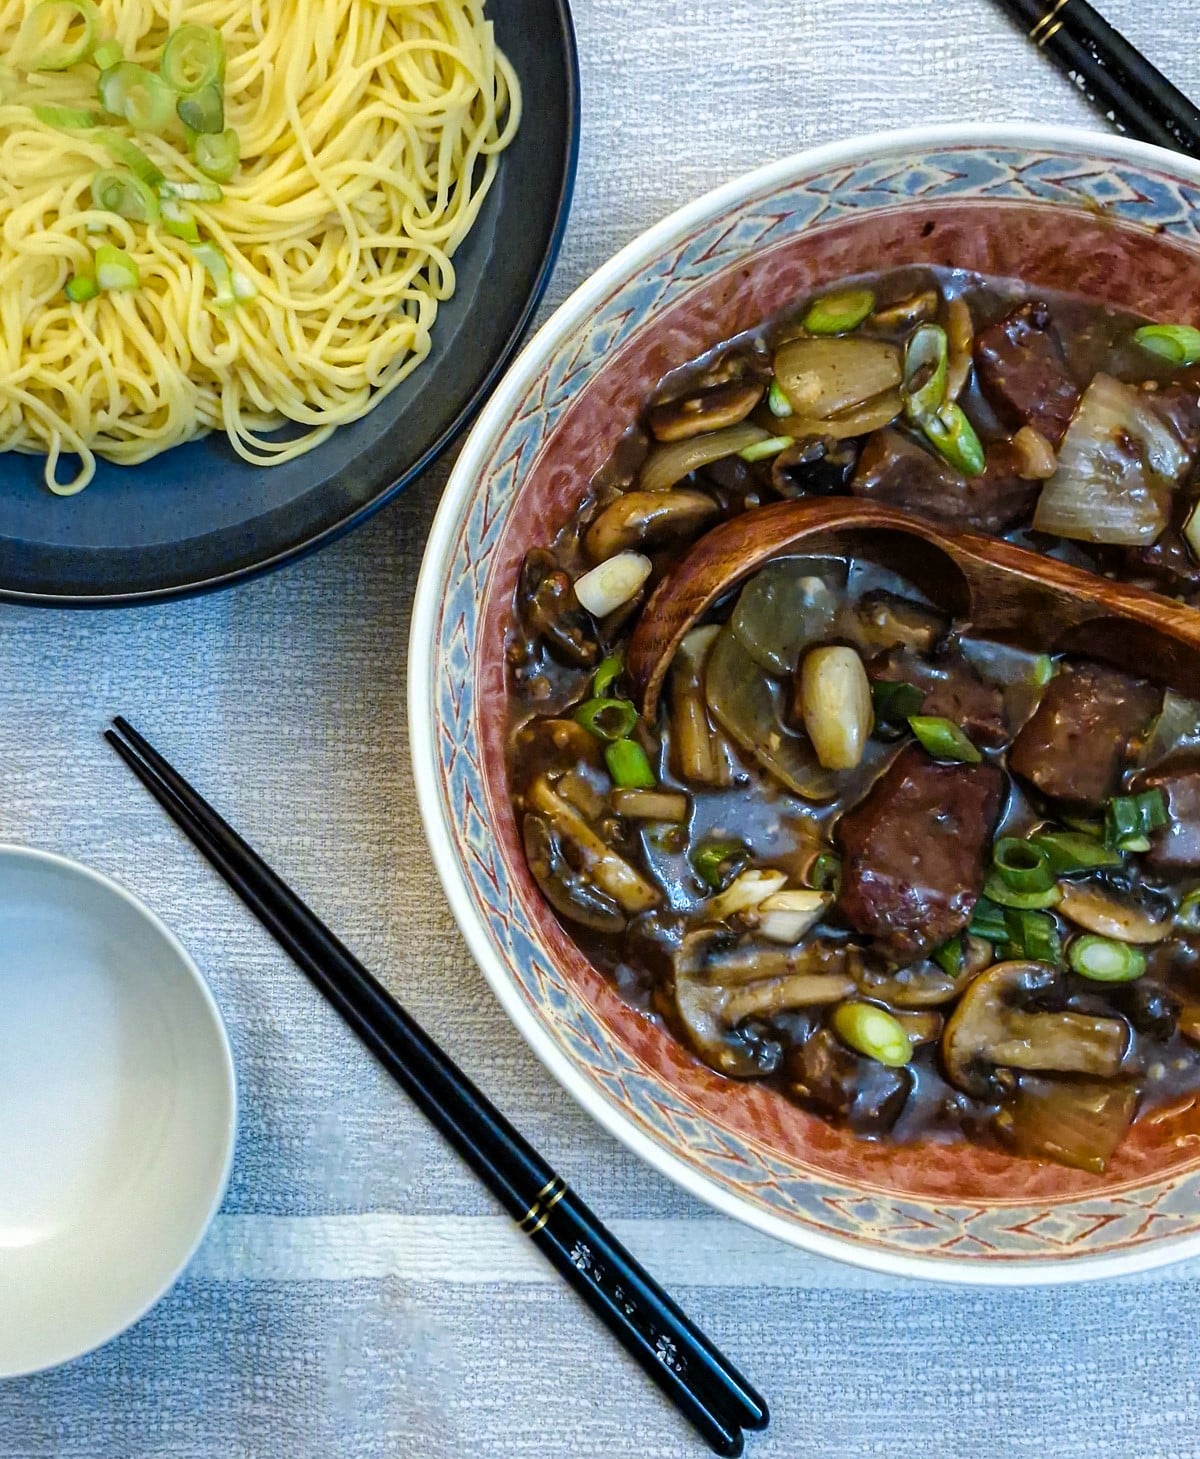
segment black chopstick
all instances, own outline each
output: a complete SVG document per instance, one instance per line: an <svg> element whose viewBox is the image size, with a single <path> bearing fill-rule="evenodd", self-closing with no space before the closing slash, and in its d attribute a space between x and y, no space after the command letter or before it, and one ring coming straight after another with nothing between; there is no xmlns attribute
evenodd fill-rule
<svg viewBox="0 0 1200 1459"><path fill-rule="evenodd" d="M1052 58L1083 91L1086 97L1121 131L1132 137L1200 158L1200 110L1085 0L999 0L1001 7L1026 29L1028 39Z"/></svg>
<svg viewBox="0 0 1200 1459"><path fill-rule="evenodd" d="M105 737L185 833L508 1210L518 1223L719 1455L739 1456L743 1449L742 1429L761 1429L770 1421L766 1403L537 1153L351 953L250 847L128 722L118 717Z"/></svg>

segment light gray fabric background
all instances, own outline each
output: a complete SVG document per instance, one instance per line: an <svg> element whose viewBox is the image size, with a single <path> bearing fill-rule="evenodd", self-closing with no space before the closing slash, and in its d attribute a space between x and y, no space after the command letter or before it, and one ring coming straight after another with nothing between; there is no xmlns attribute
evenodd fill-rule
<svg viewBox="0 0 1200 1459"><path fill-rule="evenodd" d="M781 1247L705 1210L602 1135L541 1070L495 1004L451 922L424 846L411 781L403 701L410 596L446 463L360 532L289 570L216 597L132 612L76 614L0 609L0 837L75 855L126 883L178 930L213 984L235 1042L244 1112L232 1185L222 1215L191 1273L148 1319L95 1356L43 1377L0 1385L0 1459L589 1459L622 1455L669 1459L706 1451L539 1259L106 749L99 736L108 715L123 711L147 731L315 905L765 1390L776 1418L747 1448L756 1459L992 1459L1003 1456L1169 1459L1200 1455L1200 1263L1104 1288L979 1293L879 1279ZM585 118L575 209L549 302L556 303L613 251L675 206L739 172L795 149L868 130L939 119L1091 121L1085 106L986 0L705 0L644 6L625 0L579 0ZM1187 0L1104 0L1107 14L1183 87L1200 96L1194 8Z"/></svg>

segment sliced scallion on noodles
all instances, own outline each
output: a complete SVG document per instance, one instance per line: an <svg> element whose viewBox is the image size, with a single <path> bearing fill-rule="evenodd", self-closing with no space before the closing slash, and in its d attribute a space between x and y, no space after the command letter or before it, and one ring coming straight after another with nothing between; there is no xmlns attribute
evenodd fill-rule
<svg viewBox="0 0 1200 1459"><path fill-rule="evenodd" d="M159 221L161 214L157 193L132 173L117 169L106 169L95 174L92 180L92 201L98 210L114 213L128 220L151 223Z"/></svg>
<svg viewBox="0 0 1200 1459"><path fill-rule="evenodd" d="M217 247L208 243L193 245L192 252L208 274L214 285L216 293L216 302L219 307L232 307L237 301L233 288L231 271L227 260Z"/></svg>
<svg viewBox="0 0 1200 1459"><path fill-rule="evenodd" d="M224 195L221 186L214 182L178 181L171 180L159 183L161 195L184 201L213 203L221 201Z"/></svg>
<svg viewBox="0 0 1200 1459"><path fill-rule="evenodd" d="M161 200L162 223L167 232L189 243L200 243L200 232L195 218L188 207L177 199L167 196Z"/></svg>
<svg viewBox="0 0 1200 1459"><path fill-rule="evenodd" d="M124 54L119 43L110 40L102 42L96 46L91 58L93 64L102 72L107 70L121 63L124 58Z"/></svg>
<svg viewBox="0 0 1200 1459"><path fill-rule="evenodd" d="M219 31L209 25L183 25L172 33L167 42L160 65L162 77L180 96L189 96L209 86L219 86L224 82L225 62L224 41Z"/></svg>
<svg viewBox="0 0 1200 1459"><path fill-rule="evenodd" d="M106 111L125 120L134 130L158 133L164 132L171 120L175 109L175 93L159 75L132 62L123 61L100 74L98 86L99 97Z"/></svg>
<svg viewBox="0 0 1200 1459"><path fill-rule="evenodd" d="M88 110L54 105L34 105L33 110L38 119L46 125L61 130L92 130L101 124L101 117L96 113Z"/></svg>
<svg viewBox="0 0 1200 1459"><path fill-rule="evenodd" d="M237 132L231 129L214 135L198 134L195 139L193 153L197 167L208 177L219 183L228 182L236 172L240 157L240 142Z"/></svg>
<svg viewBox="0 0 1200 1459"><path fill-rule="evenodd" d="M65 292L68 298L73 302L80 303L88 301L98 296L101 291L100 286L95 277L85 274L80 274L72 277L66 285Z"/></svg>
<svg viewBox="0 0 1200 1459"><path fill-rule="evenodd" d="M123 166L148 187L157 191L163 190L166 181L163 173L141 149L127 139L107 129L98 139L116 162Z"/></svg>
<svg viewBox="0 0 1200 1459"><path fill-rule="evenodd" d="M39 0L25 18L18 36L16 53L17 63L29 71L63 71L85 60L93 53L100 24L99 12L92 0Z"/></svg>
<svg viewBox="0 0 1200 1459"><path fill-rule="evenodd" d="M218 134L224 130L224 99L221 87L211 83L193 94L179 99L176 110L181 121L194 133L209 135Z"/></svg>
<svg viewBox="0 0 1200 1459"><path fill-rule="evenodd" d="M102 245L96 251L96 279L101 289L108 291L125 291L136 289L141 283L140 271L136 262L126 251L111 245Z"/></svg>

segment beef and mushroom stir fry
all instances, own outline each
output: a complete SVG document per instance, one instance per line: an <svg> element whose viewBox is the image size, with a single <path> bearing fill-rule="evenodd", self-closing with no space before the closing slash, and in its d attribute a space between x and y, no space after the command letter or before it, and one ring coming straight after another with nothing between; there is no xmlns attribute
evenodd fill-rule
<svg viewBox="0 0 1200 1459"><path fill-rule="evenodd" d="M964 1138L1100 1172L1137 1116L1200 1096L1200 705L1084 658L1050 658L973 636L906 581L864 557L776 557L713 609L676 653L656 723L642 719L624 668L624 648L649 585L711 526L774 497L845 491L931 515L947 526L994 532L1187 598L1200 592L1191 498L1200 427L1200 333L1147 327L1074 300L1029 300L1007 285L909 272L814 300L792 321L718 351L665 386L597 480L579 518L525 560L508 652L514 711L508 752L511 785L532 877L585 953L729 1083L764 1079L828 1121L873 1139Z"/></svg>

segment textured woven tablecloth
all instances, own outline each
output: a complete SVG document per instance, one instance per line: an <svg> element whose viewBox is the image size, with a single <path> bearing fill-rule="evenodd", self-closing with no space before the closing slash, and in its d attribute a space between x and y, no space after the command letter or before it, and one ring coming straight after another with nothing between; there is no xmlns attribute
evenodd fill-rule
<svg viewBox="0 0 1200 1459"><path fill-rule="evenodd" d="M473 966L448 913L423 842L411 778L403 701L410 599L426 532L446 476L445 463L360 531L296 567L218 596L139 611L72 613L0 609L0 838L60 851L109 872L146 900L189 945L218 996L236 1049L243 1113L232 1187L211 1235L183 1283L131 1333L89 1358L42 1377L0 1385L0 1459L587 1459L625 1455L659 1459L705 1452L682 1422L558 1280L101 743L106 717L124 711L197 781L391 987L770 1397L775 1422L747 1448L756 1459L850 1459L878 1455L963 1459L1058 1455L1145 1459L1200 1455L1200 1262L1109 1286L1001 1293L899 1283L798 1253L715 1215L640 1163L590 1122L533 1060ZM739 172L793 150L868 130L939 119L1092 121L1082 102L985 0L664 0L580 0L576 15L583 66L584 138L574 212L550 295L556 303L608 255L669 210ZM1200 96L1193 3L1104 0L1108 16L1184 88Z"/></svg>

